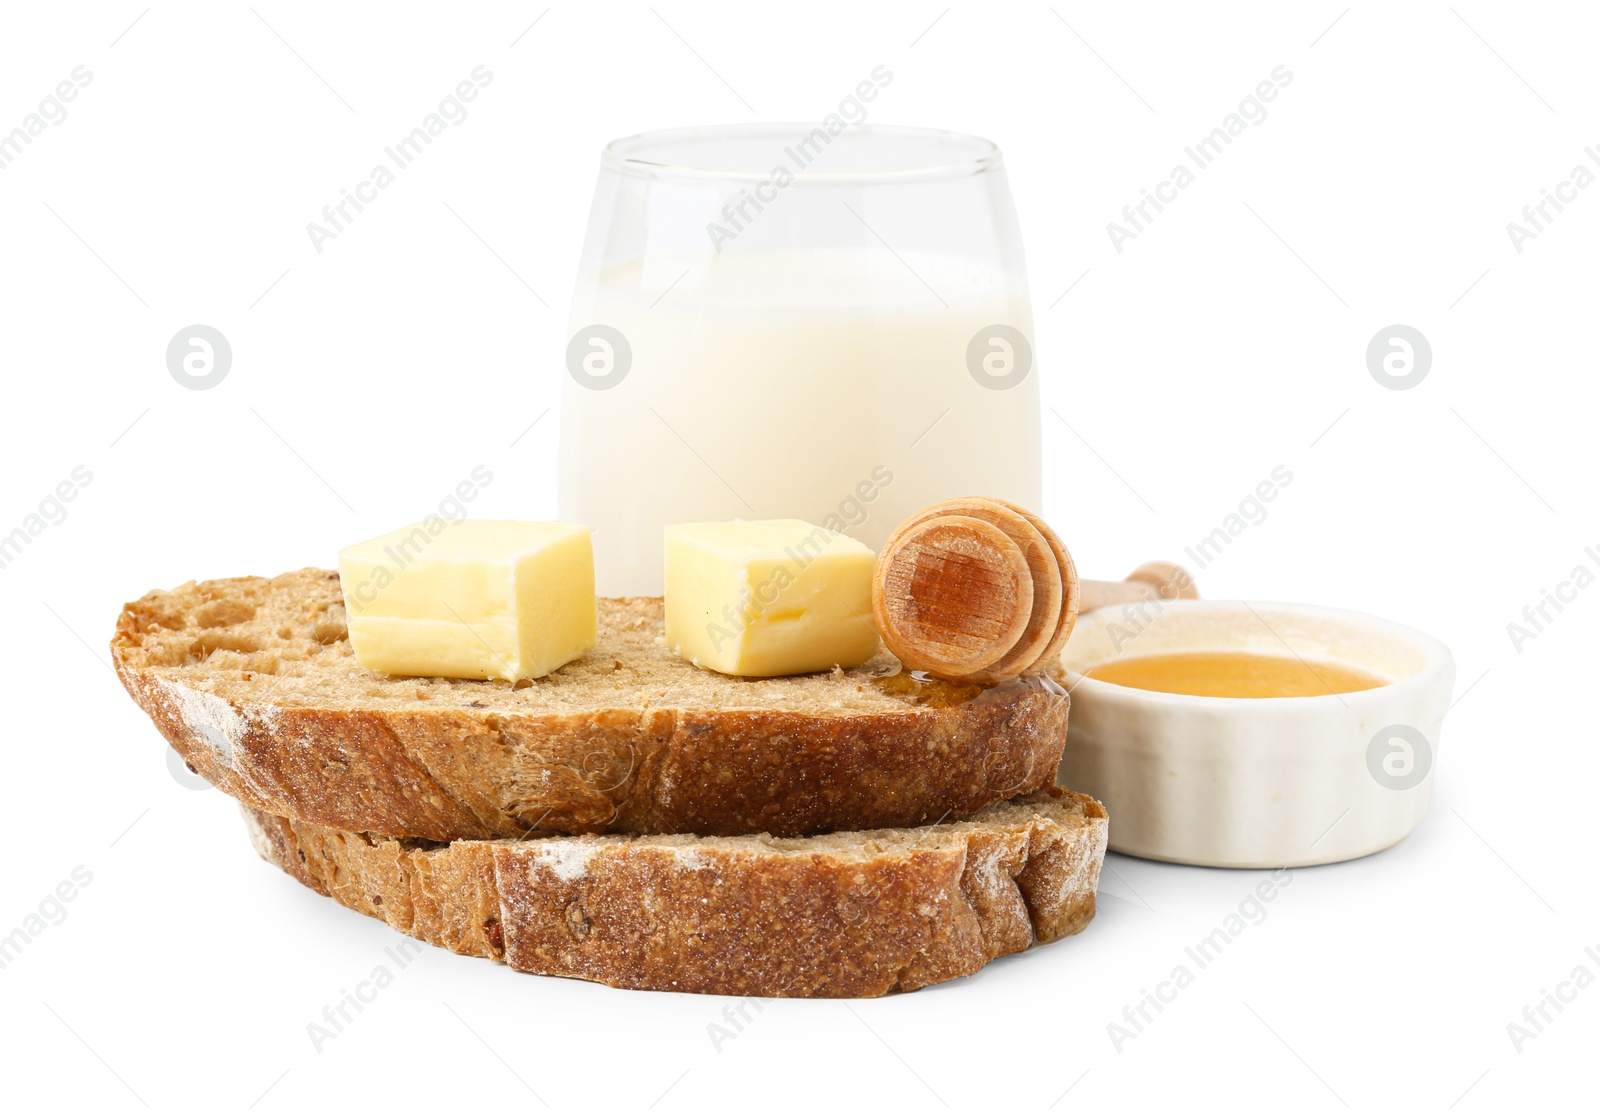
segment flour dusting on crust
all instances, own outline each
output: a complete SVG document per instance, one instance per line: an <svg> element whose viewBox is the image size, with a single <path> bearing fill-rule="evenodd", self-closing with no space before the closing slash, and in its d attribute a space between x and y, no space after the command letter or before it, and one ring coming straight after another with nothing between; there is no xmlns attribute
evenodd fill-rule
<svg viewBox="0 0 1600 1116"><path fill-rule="evenodd" d="M230 770L238 771L234 758L235 748L241 744L250 724L231 703L213 694L158 677L153 680L182 723L208 746L218 763Z"/></svg>
<svg viewBox="0 0 1600 1116"><path fill-rule="evenodd" d="M549 868L562 882L571 882L586 876L588 862L599 850L599 843L581 838L564 840L549 840L544 842L534 861L536 865Z"/></svg>

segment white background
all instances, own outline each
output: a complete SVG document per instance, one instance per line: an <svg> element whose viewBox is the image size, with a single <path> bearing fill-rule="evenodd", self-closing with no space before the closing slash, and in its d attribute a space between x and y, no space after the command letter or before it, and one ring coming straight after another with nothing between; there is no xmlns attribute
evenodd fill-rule
<svg viewBox="0 0 1600 1116"><path fill-rule="evenodd" d="M1519 254L1505 228L1600 143L1593 69L1596 17L1577 6L1311 4L1244 7L810 3L779 11L755 4L429 6L257 4L8 5L0 21L0 130L14 127L79 64L94 81L0 176L0 527L9 532L78 464L95 479L0 578L8 756L0 934L81 864L94 880L0 977L0 1091L17 1110L73 1102L113 1112L496 1106L699 1111L1196 1105L1238 1111L1492 1111L1589 1095L1600 995L1591 987L1519 1054L1505 1027L1600 945L1594 878L1594 638L1600 588L1590 588L1519 652L1505 627L1600 545L1594 493L1594 256L1600 189L1589 189ZM1097 919L1084 934L943 987L872 1002L774 1002L719 1053L707 1034L726 1002L536 978L431 948L319 1055L305 1028L401 939L256 860L230 800L174 781L161 739L110 674L106 644L121 602L187 580L331 564L338 546L416 518L481 462L497 475L474 514L549 518L568 297L603 141L645 129L698 123L818 119L879 63L895 73L871 119L979 132L1005 150L1029 256L1044 398L1072 427L1046 412L1046 509L1088 576L1112 577L1197 542L1279 463L1295 482L1198 580L1206 596L1301 600L1373 611L1437 634L1456 653L1458 702L1446 723L1432 815L1398 848L1357 863L1299 871L1268 914L1120 1054L1105 1028L1235 907L1261 876L1108 858ZM470 113L319 256L304 228L478 64L495 74ZM1270 112L1119 255L1104 228L1279 64L1295 75ZM164 367L167 340L197 322L229 337L235 365L216 390L186 391ZM1395 322L1427 334L1435 364L1418 388L1388 391L1366 371L1368 339Z"/></svg>

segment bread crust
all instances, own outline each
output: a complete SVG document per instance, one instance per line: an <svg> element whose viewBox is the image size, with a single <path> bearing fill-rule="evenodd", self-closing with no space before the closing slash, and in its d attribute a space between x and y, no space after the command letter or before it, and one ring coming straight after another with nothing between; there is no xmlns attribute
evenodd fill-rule
<svg viewBox="0 0 1600 1116"><path fill-rule="evenodd" d="M420 940L464 954L493 958L523 972L580 978L618 987L747 996L862 997L915 989L973 973L994 958L1077 933L1092 919L1107 835L1106 811L1093 799L1054 787L983 810L970 820L906 829L832 834L805 839L596 836L429 844L349 833L242 808L259 854L311 888Z"/></svg>
<svg viewBox="0 0 1600 1116"><path fill-rule="evenodd" d="M737 680L700 671L665 650L659 598L602 599L599 643L590 654L530 686L491 681L391 679L360 670L348 643L337 574L310 568L275 578L236 578L151 593L123 608L112 643L113 662L128 692L192 769L236 799L269 814L347 830L442 841L599 832L804 835L843 829L914 826L957 816L1051 785L1066 737L1068 698L1049 678L993 687L913 681L886 651L859 668L789 679Z"/></svg>

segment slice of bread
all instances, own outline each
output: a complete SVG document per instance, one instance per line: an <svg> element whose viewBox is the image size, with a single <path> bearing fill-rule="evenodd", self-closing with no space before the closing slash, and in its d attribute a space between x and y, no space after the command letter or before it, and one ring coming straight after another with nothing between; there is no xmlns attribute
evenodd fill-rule
<svg viewBox="0 0 1600 1116"><path fill-rule="evenodd" d="M243 808L258 853L309 887L420 940L461 953L492 958L524 972L582 978L618 987L749 996L861 997L910 990L973 973L993 958L1079 932L1091 920L1107 836L1107 812L1092 799L1054 787L983 810L968 821L791 839L769 837L595 836L438 844L352 834Z"/></svg>
<svg viewBox="0 0 1600 1116"><path fill-rule="evenodd" d="M785 678L744 680L699 670L665 648L659 598L602 599L598 645L587 655L532 683L388 677L362 669L348 644L339 580L334 572L310 569L280 576L192 583L127 604L119 619L111 653L125 687L192 769L240 801L268 813L346 830L441 841L594 832L805 835L843 829L913 826L960 816L1052 784L1064 743L1069 700L1048 677L992 687L917 680L884 650L860 668Z"/></svg>

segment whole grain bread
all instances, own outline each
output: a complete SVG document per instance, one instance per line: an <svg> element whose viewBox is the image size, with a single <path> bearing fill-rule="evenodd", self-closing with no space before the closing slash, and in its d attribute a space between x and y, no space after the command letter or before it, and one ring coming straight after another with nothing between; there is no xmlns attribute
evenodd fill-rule
<svg viewBox="0 0 1600 1116"><path fill-rule="evenodd" d="M239 801L270 814L347 830L440 841L597 832L802 835L844 829L913 826L960 816L1052 784L1066 735L1068 697L1049 677L1000 686L920 681L885 650L858 668L787 678L737 679L692 667L665 648L660 598L601 599L598 645L585 656L532 683L384 676L362 669L350 648L337 573L311 568L277 577L207 581L149 595L124 607L111 645L115 667L128 691L190 767Z"/></svg>
<svg viewBox="0 0 1600 1116"><path fill-rule="evenodd" d="M307 886L422 941L465 954L488 957L524 972L581 978L617 987L750 996L860 997L913 989L973 973L994 958L1079 932L1091 920L1107 836L1107 812L1092 799L1054 787L983 810L968 821L791 839L769 837L595 836L438 844L353 834L243 808L258 853Z"/></svg>

